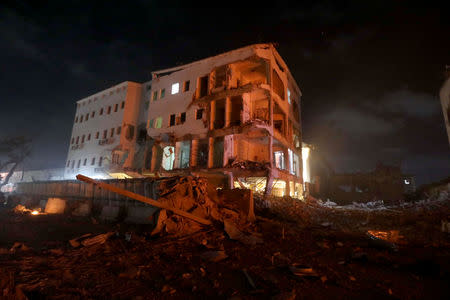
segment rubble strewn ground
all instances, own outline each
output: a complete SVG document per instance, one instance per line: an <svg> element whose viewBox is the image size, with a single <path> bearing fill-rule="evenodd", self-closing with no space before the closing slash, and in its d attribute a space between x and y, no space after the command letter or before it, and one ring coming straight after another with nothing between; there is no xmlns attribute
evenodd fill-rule
<svg viewBox="0 0 450 300"><path fill-rule="evenodd" d="M428 204L407 205L382 209L364 209L328 207L317 201L303 203L291 198L263 198L255 196L258 219L247 228L246 237L260 242L247 242L234 236L243 234L241 225L234 223L239 232L227 229L227 221L210 226L203 226L182 235L164 234L152 235L153 227L146 225L139 226L120 223L100 223L89 218L58 215L35 215L14 213L12 209L2 208L0 212L0 298L11 299L144 299L168 298L187 299L197 298L246 299L266 298L283 299L450 299L450 235L442 230L442 222L450 216L450 198L429 199Z"/></svg>

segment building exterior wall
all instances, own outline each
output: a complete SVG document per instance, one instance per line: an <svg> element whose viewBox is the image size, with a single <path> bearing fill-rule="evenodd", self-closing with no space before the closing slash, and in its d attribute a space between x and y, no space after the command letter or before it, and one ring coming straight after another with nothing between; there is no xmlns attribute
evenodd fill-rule
<svg viewBox="0 0 450 300"><path fill-rule="evenodd" d="M125 137L129 126L133 126L135 132L139 113L139 107L141 100L141 84L130 82L127 81L80 100L77 103L77 108L75 116L65 169L65 179L73 179L79 173L89 176L99 178L108 177L107 170L112 161L112 151L123 143L127 148L132 148L133 137L131 141ZM134 141L137 135L133 131ZM126 163L130 164L129 159Z"/></svg>
<svg viewBox="0 0 450 300"><path fill-rule="evenodd" d="M245 179L250 174L267 178L266 193L275 188L277 194L300 196L298 190L302 183L301 160L300 91L287 66L273 46L269 44L258 44L235 50L179 67L153 72L150 108L148 115L147 134L154 142L151 168L146 172L151 175L168 175L172 172L178 174L183 170L187 172L203 170L208 173L220 173L226 177L231 187L236 180L245 186ZM174 164L167 168L167 159L160 156L171 156L166 147L173 147ZM282 156L283 164L274 163L274 151L278 152L277 157ZM204 155L208 155L206 165L197 163ZM199 146L207 144L207 151ZM189 90L184 88L189 81Z"/></svg>
<svg viewBox="0 0 450 300"><path fill-rule="evenodd" d="M445 126L447 131L449 142L450 145L450 75L445 82L444 83L440 91L440 99L443 111ZM448 71L449 73L450 74L450 71Z"/></svg>

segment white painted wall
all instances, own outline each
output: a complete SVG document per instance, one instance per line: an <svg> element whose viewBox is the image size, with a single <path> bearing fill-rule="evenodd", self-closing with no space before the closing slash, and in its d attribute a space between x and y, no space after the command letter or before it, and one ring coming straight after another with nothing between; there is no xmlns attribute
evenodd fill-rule
<svg viewBox="0 0 450 300"><path fill-rule="evenodd" d="M128 82L124 82L78 101L77 104L76 117L78 117L78 122L74 122L65 168L65 179L73 179L79 173L89 176L98 177L105 175L101 172L95 172L95 168L100 168L98 164L100 157L110 157L112 149L120 144L120 137L117 133L117 128L122 126L122 122L125 109L121 109L121 104L126 98L128 90ZM113 138L114 142L110 144L99 145L99 140L103 139L103 131L107 129L107 137L110 138L110 132L113 127L115 130ZM80 137L79 146L81 143L81 138L84 134L86 137L85 141L81 149L72 150L72 146L77 144L71 142L73 138ZM110 161L103 159L102 167L107 166ZM118 111L114 112L114 105L118 103ZM108 106L111 106L111 113L107 114ZM85 122L85 117L89 113L89 120ZM80 168L77 168L78 160L81 160ZM91 165L92 160L95 156L95 165ZM87 141L88 134L91 134L91 140ZM87 165L83 166L84 159L87 159ZM96 139L96 132L99 132L99 139ZM80 123L80 116L83 116L83 122ZM69 167L67 167L67 161L71 161ZM72 170L72 161L75 161L74 167ZM100 115L101 108L103 108L103 115ZM91 117L94 110L96 116ZM120 134L124 134L123 127Z"/></svg>

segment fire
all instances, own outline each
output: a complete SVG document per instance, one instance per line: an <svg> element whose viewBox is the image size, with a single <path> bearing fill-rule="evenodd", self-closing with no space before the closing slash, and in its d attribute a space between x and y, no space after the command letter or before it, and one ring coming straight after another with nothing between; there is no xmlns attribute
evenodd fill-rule
<svg viewBox="0 0 450 300"><path fill-rule="evenodd" d="M33 215L37 215L40 213L36 210L34 210L30 213Z"/></svg>

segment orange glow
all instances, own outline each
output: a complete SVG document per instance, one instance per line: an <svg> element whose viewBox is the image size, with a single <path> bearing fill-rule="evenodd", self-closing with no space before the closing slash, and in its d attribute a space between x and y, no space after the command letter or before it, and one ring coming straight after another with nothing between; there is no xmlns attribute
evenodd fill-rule
<svg viewBox="0 0 450 300"><path fill-rule="evenodd" d="M30 213L33 215L37 215L40 213L36 210L34 210Z"/></svg>
<svg viewBox="0 0 450 300"><path fill-rule="evenodd" d="M368 234L369 234L379 239L394 243L398 243L401 242L401 241L403 237L404 236L400 235L398 230L382 231L372 230L368 230Z"/></svg>

